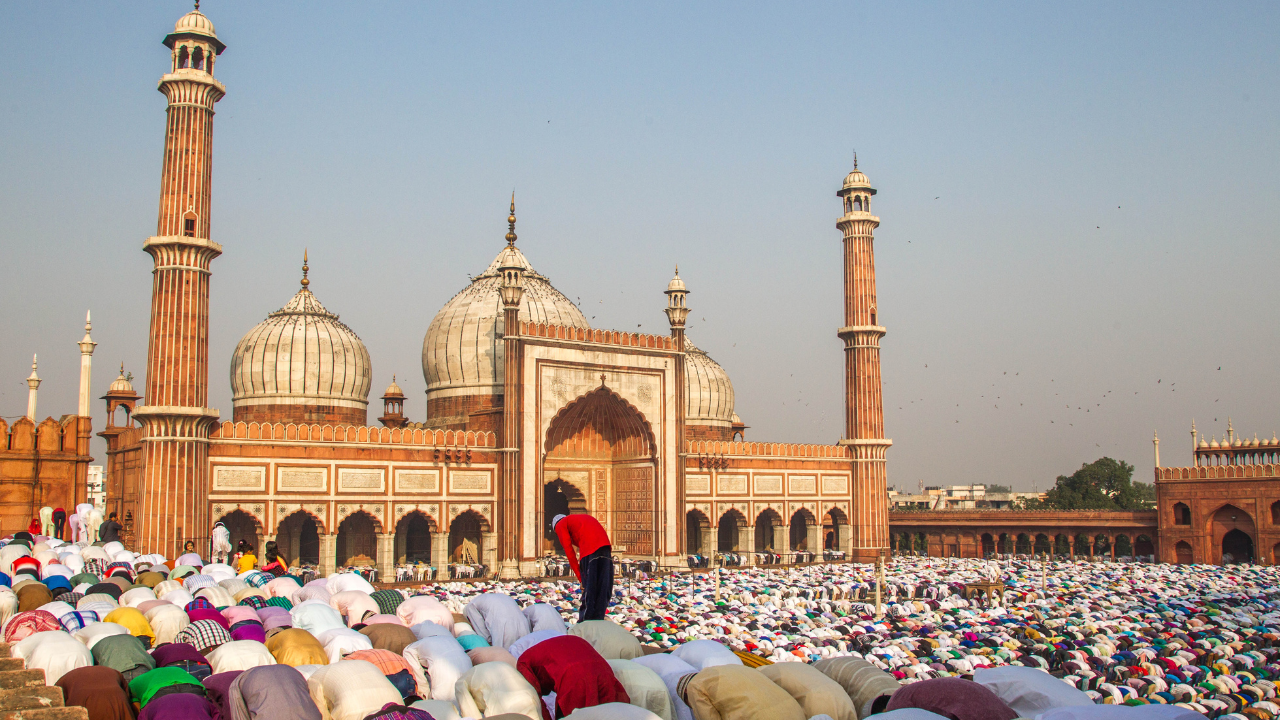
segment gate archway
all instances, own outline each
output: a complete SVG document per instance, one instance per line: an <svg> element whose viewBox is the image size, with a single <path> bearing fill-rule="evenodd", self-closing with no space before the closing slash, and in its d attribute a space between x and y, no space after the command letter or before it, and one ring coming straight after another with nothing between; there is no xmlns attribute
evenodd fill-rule
<svg viewBox="0 0 1280 720"><path fill-rule="evenodd" d="M656 502L657 454L652 427L636 408L603 384L566 405L550 422L545 443L544 477L579 480L585 492L583 507L604 524L609 532L615 552L621 555L651 556L656 554ZM543 506L541 524L550 520Z"/></svg>
<svg viewBox="0 0 1280 720"><path fill-rule="evenodd" d="M1246 562L1252 562L1255 556L1255 524L1250 514L1234 505L1226 504L1219 508L1211 517L1209 529L1213 540L1211 551L1217 555L1211 560L1219 564Z"/></svg>

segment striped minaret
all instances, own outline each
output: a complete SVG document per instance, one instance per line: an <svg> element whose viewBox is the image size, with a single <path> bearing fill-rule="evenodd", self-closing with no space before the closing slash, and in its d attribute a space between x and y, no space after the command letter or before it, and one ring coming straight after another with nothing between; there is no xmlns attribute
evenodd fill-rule
<svg viewBox="0 0 1280 720"><path fill-rule="evenodd" d="M841 441L854 459L850 525L851 535L848 551L853 561L873 562L877 556L888 554L888 505L885 456L891 441L884 438L879 346L880 339L886 332L877 319L873 234L880 220L870 212L870 197L876 193L865 174L858 170L855 155L854 170L846 176L839 194L843 203L843 214L836 225L843 232L844 254L844 326L837 332L845 347L845 399L846 417L845 438Z"/></svg>
<svg viewBox="0 0 1280 720"><path fill-rule="evenodd" d="M172 52L171 71L160 79L158 88L168 99L167 121L157 233L144 242L144 250L154 258L153 289L146 383L146 404L134 413L146 429L145 467L140 489L138 515L132 519L137 551L178 557L185 540L194 540L200 553L208 552L210 525L207 447L210 430L218 418L218 412L208 408L208 319L210 264L222 251L210 238L210 202L213 105L225 95L225 87L213 77L215 58L225 47L217 38L212 24L198 9L182 17L163 42Z"/></svg>

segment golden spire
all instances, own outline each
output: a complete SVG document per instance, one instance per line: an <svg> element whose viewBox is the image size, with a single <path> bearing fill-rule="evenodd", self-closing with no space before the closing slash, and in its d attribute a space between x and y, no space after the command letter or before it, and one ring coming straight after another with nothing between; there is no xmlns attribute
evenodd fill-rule
<svg viewBox="0 0 1280 720"><path fill-rule="evenodd" d="M855 150L853 154L854 154L853 162L854 170L858 170L858 164L856 150Z"/></svg>
<svg viewBox="0 0 1280 720"><path fill-rule="evenodd" d="M514 190L513 190L510 207L510 213L508 218L509 230L505 238L507 241L509 246L514 246L517 236L514 229L516 221L514 202Z"/></svg>
<svg viewBox="0 0 1280 720"><path fill-rule="evenodd" d="M309 269L308 262L308 253L307 249L304 249L304 262L302 267L303 275L301 282L302 289L307 289L309 285L309 280L307 277Z"/></svg>

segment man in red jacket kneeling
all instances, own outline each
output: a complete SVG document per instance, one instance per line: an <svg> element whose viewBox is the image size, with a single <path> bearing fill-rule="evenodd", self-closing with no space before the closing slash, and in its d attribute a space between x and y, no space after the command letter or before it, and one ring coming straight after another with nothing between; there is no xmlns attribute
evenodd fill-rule
<svg viewBox="0 0 1280 720"><path fill-rule="evenodd" d="M613 567L610 540L604 528L594 517L586 514L558 515L553 518L552 525L560 541L571 569L578 578L582 586L579 622L604 619L612 596L613 578ZM581 557L581 564L574 550L575 545Z"/></svg>

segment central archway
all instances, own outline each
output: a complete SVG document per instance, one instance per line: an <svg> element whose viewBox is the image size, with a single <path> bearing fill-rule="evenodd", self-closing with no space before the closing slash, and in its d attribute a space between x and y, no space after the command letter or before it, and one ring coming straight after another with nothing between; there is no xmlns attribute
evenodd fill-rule
<svg viewBox="0 0 1280 720"><path fill-rule="evenodd" d="M1255 524L1250 513L1234 505L1226 504L1219 508L1210 519L1210 530L1213 540L1212 549L1218 554L1213 560L1219 564L1252 562L1255 556Z"/></svg>
<svg viewBox="0 0 1280 720"><path fill-rule="evenodd" d="M566 405L551 421L546 436L543 478L561 482L576 489L582 496L582 511L589 512L604 524L610 535L615 552L621 555L650 556L655 555L656 502L656 446L652 429L642 413L607 387L603 385ZM545 497L540 522L545 526L554 514ZM565 492L566 497L573 510L572 493Z"/></svg>

